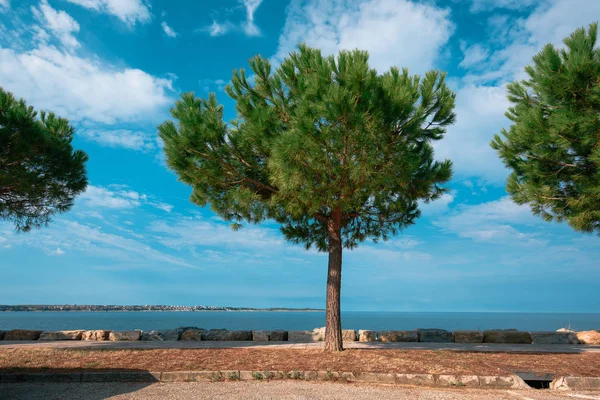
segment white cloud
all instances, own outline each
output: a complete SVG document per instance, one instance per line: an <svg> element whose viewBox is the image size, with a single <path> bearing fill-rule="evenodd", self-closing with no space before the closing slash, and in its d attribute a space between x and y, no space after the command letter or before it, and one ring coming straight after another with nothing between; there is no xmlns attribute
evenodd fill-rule
<svg viewBox="0 0 600 400"><path fill-rule="evenodd" d="M244 21L240 23L234 23L229 20L225 20L217 21L218 18L213 19L213 23L209 26L198 29L198 31L203 31L214 37L221 36L231 32L242 32L248 36L260 36L261 32L254 22L254 14L262 2L262 0L240 0L243 6L246 15ZM226 10L229 15L240 8L238 7L232 9Z"/></svg>
<svg viewBox="0 0 600 400"><path fill-rule="evenodd" d="M80 200L88 207L96 207L118 209L134 208L141 205L140 201L145 199L145 194L142 200L141 197L137 192L125 191L112 191L107 188L89 185L84 193L80 196Z"/></svg>
<svg viewBox="0 0 600 400"><path fill-rule="evenodd" d="M455 199L454 193L444 193L440 198L434 201L427 203L422 202L418 205L424 216L430 216L440 214L448 211L450 205Z"/></svg>
<svg viewBox="0 0 600 400"><path fill-rule="evenodd" d="M109 185L109 187L105 187L89 185L84 193L78 199L79 204L89 208L97 208L120 209L122 210L135 208L145 204L170 213L174 207L170 204L154 200L145 194L134 191L123 185Z"/></svg>
<svg viewBox="0 0 600 400"><path fill-rule="evenodd" d="M470 85L457 90L456 105L457 122L447 130L448 131L442 140L434 143L436 159L450 159L453 163L454 173L460 177L482 176L490 181L498 183L503 182L508 174L497 154L489 145L493 135L500 132L501 128L509 126L509 121L504 115L510 104L506 97L506 88L502 86L478 86Z"/></svg>
<svg viewBox="0 0 600 400"><path fill-rule="evenodd" d="M461 205L452 214L441 217L433 224L450 233L458 234L458 236L484 242L503 242L508 241L525 244L540 243L532 234L521 233L515 226L521 226L537 224L540 220L533 215L529 207L517 205L508 197L504 197L498 200L474 205Z"/></svg>
<svg viewBox="0 0 600 400"><path fill-rule="evenodd" d="M462 61L459 63L459 67L466 68L472 67L486 60L489 55L489 51L477 43L468 47L465 42L461 42L461 50L464 56Z"/></svg>
<svg viewBox="0 0 600 400"><path fill-rule="evenodd" d="M246 10L246 21L243 26L244 31L246 35L251 36L259 36L260 32L259 28L254 24L254 14L256 10L262 2L262 0L242 0Z"/></svg>
<svg viewBox="0 0 600 400"><path fill-rule="evenodd" d="M106 147L123 148L132 150L145 152L154 150L157 146L155 135L152 135L146 132L126 130L80 130L76 133L84 138L98 143Z"/></svg>
<svg viewBox="0 0 600 400"><path fill-rule="evenodd" d="M194 250L198 247L223 247L256 251L268 249L273 251L277 248L281 248L285 242L281 237L276 229L258 227L244 226L241 230L234 232L229 225L208 220L202 220L194 218L182 218L171 221L155 221L150 225L149 230L157 235L156 240L168 247L179 249L189 249Z"/></svg>
<svg viewBox="0 0 600 400"><path fill-rule="evenodd" d="M0 12L2 12L8 10L10 7L10 0L0 0Z"/></svg>
<svg viewBox="0 0 600 400"><path fill-rule="evenodd" d="M419 4L404 0L364 0L359 2L347 0L332 2L312 0L294 0L288 7L286 22L279 40L279 46L274 59L278 63L302 42L321 49L324 54L336 54L340 49L352 50L356 48L370 51L370 64L380 72L387 70L392 66L408 67L411 73L422 73L433 67L454 29L450 16L450 11L427 4Z"/></svg>
<svg viewBox="0 0 600 400"><path fill-rule="evenodd" d="M0 81L5 89L13 92L16 96L26 98L30 104L38 108L47 109L76 121L87 119L98 122L111 123L119 121L130 121L147 117L160 118L159 110L173 101L169 96L172 90L172 79L158 78L138 69L117 68L93 58L86 58L64 52L52 46L43 45L35 49L21 52L8 48L0 47Z"/></svg>
<svg viewBox="0 0 600 400"><path fill-rule="evenodd" d="M42 0L40 3L38 8L32 6L32 11L37 20L47 29L54 34L61 43L67 48L73 49L79 47L80 45L74 34L78 33L80 28L78 23L68 14L64 11L58 11L51 7L46 0ZM48 38L43 31L38 31L38 39Z"/></svg>
<svg viewBox="0 0 600 400"><path fill-rule="evenodd" d="M224 91L225 86L229 83L221 79L214 80L205 78L199 81L199 83L202 88L205 92Z"/></svg>
<svg viewBox="0 0 600 400"><path fill-rule="evenodd" d="M137 23L145 23L150 21L152 17L149 8L144 0L66 0L70 2L98 12L106 13L115 16L127 24L131 26Z"/></svg>
<svg viewBox="0 0 600 400"><path fill-rule="evenodd" d="M167 21L162 21L161 25L165 34L169 37L174 38L178 35L166 22Z"/></svg>

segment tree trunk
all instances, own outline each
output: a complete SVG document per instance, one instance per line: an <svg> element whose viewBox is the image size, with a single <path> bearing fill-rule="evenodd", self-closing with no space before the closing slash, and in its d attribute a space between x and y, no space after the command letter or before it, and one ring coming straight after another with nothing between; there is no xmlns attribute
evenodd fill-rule
<svg viewBox="0 0 600 400"><path fill-rule="evenodd" d="M341 210L334 210L327 224L328 232L329 250L328 273L326 297L326 319L325 342L325 350L332 352L343 350L343 344L342 340L340 304L341 286L342 252L341 227Z"/></svg>

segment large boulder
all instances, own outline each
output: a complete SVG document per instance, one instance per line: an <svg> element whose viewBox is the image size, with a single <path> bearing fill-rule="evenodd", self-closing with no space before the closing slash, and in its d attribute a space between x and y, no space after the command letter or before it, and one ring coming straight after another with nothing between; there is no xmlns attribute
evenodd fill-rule
<svg viewBox="0 0 600 400"><path fill-rule="evenodd" d="M361 342L372 342L376 341L376 332L372 330L359 330L358 333L358 340Z"/></svg>
<svg viewBox="0 0 600 400"><path fill-rule="evenodd" d="M40 334L39 340L47 340L51 341L60 340L81 340L82 336L83 330L70 330L66 331L45 331Z"/></svg>
<svg viewBox="0 0 600 400"><path fill-rule="evenodd" d="M379 341L384 342L418 342L418 334L416 330L403 330L399 331L379 331L377 334Z"/></svg>
<svg viewBox="0 0 600 400"><path fill-rule="evenodd" d="M4 337L6 332L2 330L0 330L0 340L3 340Z"/></svg>
<svg viewBox="0 0 600 400"><path fill-rule="evenodd" d="M482 343L484 339L483 331L473 330L458 330L453 332L453 341L456 343Z"/></svg>
<svg viewBox="0 0 600 400"><path fill-rule="evenodd" d="M357 339L357 335L355 330L351 330L343 329L342 332L342 340L345 341L356 341Z"/></svg>
<svg viewBox="0 0 600 400"><path fill-rule="evenodd" d="M441 329L417 329L418 337L418 342L452 342L452 333L448 331Z"/></svg>
<svg viewBox="0 0 600 400"><path fill-rule="evenodd" d="M109 335L109 340L112 341L138 341L141 339L142 331L138 330L130 330L128 331L111 331Z"/></svg>
<svg viewBox="0 0 600 400"><path fill-rule="evenodd" d="M179 330L153 330L149 331L143 331L141 339L143 341L175 341L179 340L180 334Z"/></svg>
<svg viewBox="0 0 600 400"><path fill-rule="evenodd" d="M180 341L202 341L203 339L203 334L207 331L203 329L193 328L182 328L184 329L180 336Z"/></svg>
<svg viewBox="0 0 600 400"><path fill-rule="evenodd" d="M109 339L110 330L88 330L90 331L85 331L82 333L82 337L81 339L85 341L105 341Z"/></svg>
<svg viewBox="0 0 600 400"><path fill-rule="evenodd" d="M524 332L518 331L514 329L508 329L506 330L490 330L484 331L484 343L511 344L531 344L532 341L529 332Z"/></svg>
<svg viewBox="0 0 600 400"><path fill-rule="evenodd" d="M583 344L593 344L597 345L600 344L600 330L588 330L590 331L585 331L577 332L576 334L579 341ZM7 339L5 338L5 340L9 340Z"/></svg>
<svg viewBox="0 0 600 400"><path fill-rule="evenodd" d="M4 336L4 340L11 341L19 340L32 341L38 340L42 332L43 331L37 330L26 330L17 329L11 330L6 332Z"/></svg>
<svg viewBox="0 0 600 400"><path fill-rule="evenodd" d="M572 332L530 332L531 339L533 344L579 344L579 340L576 334Z"/></svg>

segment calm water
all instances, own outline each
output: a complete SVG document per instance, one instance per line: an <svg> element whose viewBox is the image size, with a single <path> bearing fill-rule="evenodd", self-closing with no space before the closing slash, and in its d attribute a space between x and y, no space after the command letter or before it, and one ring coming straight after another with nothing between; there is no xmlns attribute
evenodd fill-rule
<svg viewBox="0 0 600 400"><path fill-rule="evenodd" d="M272 330L276 329L291 330L304 330L324 326L324 312L319 312L0 312L0 330L15 329L63 330L72 329L104 329L117 330L140 329L144 330L157 329L171 329L183 326L193 326L207 329L222 328L233 330ZM440 328L449 330L468 329L505 329L512 328L528 331L551 331L570 325L572 329L579 330L600 329L600 313L480 313L356 312L346 312L342 314L343 327L347 329L396 330L423 328Z"/></svg>

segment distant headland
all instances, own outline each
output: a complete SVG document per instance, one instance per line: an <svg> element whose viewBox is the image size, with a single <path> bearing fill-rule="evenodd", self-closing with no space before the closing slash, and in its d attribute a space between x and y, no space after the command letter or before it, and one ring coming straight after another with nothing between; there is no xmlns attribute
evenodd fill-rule
<svg viewBox="0 0 600 400"><path fill-rule="evenodd" d="M283 307L271 308L253 308L241 307L207 306L201 305L189 306L167 305L0 305L0 312L29 312L60 311L64 312L75 311L110 312L133 312L156 311L170 311L193 312L216 311L227 311L238 312L242 311L251 312L323 312L323 309L303 308L287 308Z"/></svg>

